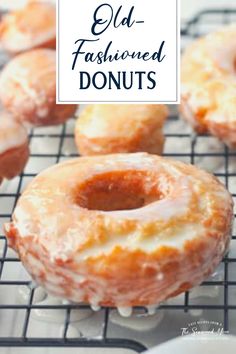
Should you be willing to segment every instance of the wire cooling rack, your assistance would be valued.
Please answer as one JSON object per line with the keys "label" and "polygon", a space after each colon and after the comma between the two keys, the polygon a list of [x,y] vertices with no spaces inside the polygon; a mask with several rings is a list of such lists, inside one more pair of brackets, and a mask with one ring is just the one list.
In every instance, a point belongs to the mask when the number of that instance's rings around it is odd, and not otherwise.
{"label": "wire cooling rack", "polygon": [[[4,183],[0,190],[0,347],[25,347],[29,346],[40,347],[68,347],[125,348],[137,352],[143,352],[147,347],[181,334],[183,330],[196,323],[202,323],[199,329],[209,328],[213,322],[218,329],[236,335],[236,273],[233,269],[236,264],[236,235],[233,235],[230,252],[223,260],[216,273],[201,285],[197,291],[191,291],[158,306],[153,327],[149,325],[154,316],[144,317],[145,309],[137,309],[138,315],[133,319],[119,320],[119,316],[114,309],[102,309],[91,318],[88,306],[55,301],[45,301],[43,296],[40,297],[38,290],[31,282],[30,278],[23,268],[15,253],[7,248],[7,242],[3,234],[2,226],[4,222],[9,220],[17,200],[23,189],[35,175],[43,169],[53,164],[66,159],[76,157],[77,153],[74,144],[73,131],[74,121],[72,120],[62,126],[50,128],[39,128],[31,131],[30,136],[31,157],[23,174],[12,181]],[[166,143],[164,156],[182,160],[208,169],[224,182],[235,198],[236,194],[236,152],[232,151],[212,137],[193,135],[187,124],[181,121],[176,113],[172,113],[165,127]],[[236,9],[211,10],[211,9],[198,14],[182,27],[182,42],[183,46],[194,38],[215,29],[219,26],[236,20]],[[76,311],[83,315],[79,327],[71,336],[71,323],[77,323],[73,315]],[[130,324],[131,320],[144,323],[147,328],[139,329]],[[51,330],[54,320],[60,323],[60,331]]]}

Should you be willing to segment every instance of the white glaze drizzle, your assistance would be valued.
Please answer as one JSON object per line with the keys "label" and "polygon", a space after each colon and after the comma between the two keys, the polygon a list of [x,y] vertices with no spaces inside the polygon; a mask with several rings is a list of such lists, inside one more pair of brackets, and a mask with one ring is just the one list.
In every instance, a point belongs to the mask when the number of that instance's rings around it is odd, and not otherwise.
{"label": "white glaze drizzle", "polygon": [[[28,286],[18,286],[17,291],[17,303],[23,304],[28,303],[31,290],[30,289]],[[34,291],[33,302],[34,303],[36,303],[44,301],[47,296],[47,294],[43,288],[41,287],[36,287]]]}
{"label": "white glaze drizzle", "polygon": [[147,306],[146,308],[149,315],[154,315],[156,313],[158,305],[149,305],[151,306]]}
{"label": "white glaze drizzle", "polygon": [[[65,319],[65,309],[59,307],[64,304],[68,304],[68,301],[57,298],[50,295],[48,295],[46,299],[37,303],[36,304],[44,306],[50,305],[54,306],[58,306],[58,309],[45,309],[41,308],[37,309],[33,309],[32,312],[33,317],[39,320],[42,320],[46,322],[60,323],[64,323]],[[89,309],[74,309],[71,311],[70,318],[70,322],[76,322],[81,321],[92,316],[93,312]]]}
{"label": "white glaze drizzle", "polygon": [[95,304],[91,304],[91,309],[96,312],[99,311],[100,311],[101,307],[101,306]]}
{"label": "white glaze drizzle", "polygon": [[156,314],[150,315],[146,314],[141,310],[134,309],[132,315],[128,317],[124,317],[120,315],[117,311],[113,310],[110,315],[110,318],[111,322],[115,324],[123,327],[132,330],[140,332],[145,332],[150,331],[160,325],[160,324],[164,318],[165,313],[164,310],[158,310]]}
{"label": "white glaze drizzle", "polygon": [[124,317],[128,317],[131,316],[132,312],[132,307],[117,307],[117,309],[120,315]]}

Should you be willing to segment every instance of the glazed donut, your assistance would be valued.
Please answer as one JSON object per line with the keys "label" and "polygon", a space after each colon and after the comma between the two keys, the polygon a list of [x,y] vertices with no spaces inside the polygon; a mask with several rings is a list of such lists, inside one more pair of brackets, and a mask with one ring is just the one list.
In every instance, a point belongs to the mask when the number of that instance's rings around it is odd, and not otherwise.
{"label": "glazed donut", "polygon": [[15,54],[35,48],[56,48],[56,11],[55,7],[52,3],[45,1],[33,1],[22,8],[11,12],[4,16],[0,24],[0,44],[5,50],[11,54]]}
{"label": "glazed donut", "polygon": [[5,112],[1,112],[0,115],[0,183],[3,178],[10,179],[16,176],[22,172],[28,160],[29,155],[28,138],[26,129],[19,123],[15,121],[12,116]]}
{"label": "glazed donut", "polygon": [[185,52],[182,59],[182,95],[181,110],[184,117],[188,120],[195,130],[201,133],[209,133],[216,136],[230,147],[236,147],[236,83],[235,79],[236,59],[236,25],[232,25],[223,28],[216,32],[199,39],[189,46]]}
{"label": "glazed donut", "polygon": [[32,51],[21,54],[10,61],[3,70],[0,76],[0,99],[4,107],[14,115],[17,120],[30,125],[39,126],[53,125],[63,123],[75,113],[77,105],[56,105],[56,58],[55,51],[50,49],[37,49]]}
{"label": "glazed donut", "polygon": [[167,107],[163,105],[136,105],[129,104],[117,105],[88,105],[84,110],[77,121],[75,131],[75,138],[76,144],[81,155],[94,155],[115,153],[136,152],[141,151],[156,154],[162,154],[164,142],[165,139],[162,132],[162,128],[168,113]]}
{"label": "glazed donut", "polygon": [[213,176],[191,165],[144,153],[82,157],[53,166],[37,176],[28,187],[20,198],[13,215],[13,221],[4,226],[9,245],[17,251],[24,265],[37,283],[46,288],[49,293],[77,302],[83,301],[93,305],[114,306],[121,307],[153,305],[184,291],[200,283],[211,274],[221,260],[229,245],[233,208],[231,196],[221,183]]}

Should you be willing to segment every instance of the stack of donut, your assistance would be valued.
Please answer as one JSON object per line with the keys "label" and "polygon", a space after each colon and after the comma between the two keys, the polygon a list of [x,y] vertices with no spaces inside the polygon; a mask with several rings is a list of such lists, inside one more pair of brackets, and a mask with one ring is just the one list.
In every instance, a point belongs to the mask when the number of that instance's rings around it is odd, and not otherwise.
{"label": "stack of donut", "polygon": [[[161,105],[89,105],[82,112],[76,124],[75,137],[77,146],[82,157],[55,165],[39,174],[30,184],[19,199],[11,221],[5,224],[5,230],[9,245],[17,251],[22,261],[34,280],[52,294],[76,302],[86,302],[94,306],[116,306],[124,313],[131,313],[126,308],[134,306],[151,306],[198,285],[212,273],[228,250],[233,216],[233,204],[231,195],[215,177],[193,166],[161,157],[164,141],[162,130],[168,112],[166,107]],[[232,117],[229,125],[226,106],[220,104],[220,95],[227,82],[232,84],[223,102],[234,104],[234,97],[230,94],[234,83],[230,73],[231,67],[222,65],[218,46],[224,42],[226,32],[236,47],[235,38],[231,37],[231,29],[216,34],[217,41],[210,46],[211,40],[203,39],[198,42],[185,54],[182,80],[184,84],[182,108],[184,115],[193,121],[199,130],[220,131],[218,136],[225,141],[229,141]],[[60,109],[55,105],[54,86],[55,53],[50,49],[35,49],[17,57],[7,65],[0,78],[0,97],[6,109],[22,124],[45,125],[64,122],[73,112],[74,106]],[[209,120],[222,125],[222,112],[226,113],[223,120],[224,130],[210,128]],[[5,146],[11,147],[11,136]],[[7,176],[7,171],[2,171],[2,177]],[[217,63],[221,65],[217,71]]]}
{"label": "stack of donut", "polygon": [[[5,146],[5,142],[9,141],[9,135],[5,128],[11,130],[12,137],[16,132],[17,126],[19,130],[19,137],[23,136],[24,126],[29,127],[54,125],[63,123],[68,119],[73,116],[77,108],[77,105],[56,105],[56,55],[55,51],[56,37],[56,19],[55,6],[52,2],[38,1],[30,1],[30,2],[20,9],[9,13],[2,18],[0,25],[0,45],[11,55],[16,55],[9,62],[2,71],[0,75],[0,100],[3,107],[9,114],[3,112],[0,116],[0,126],[1,136],[0,145]],[[3,165],[1,165],[0,172],[0,178],[10,178],[21,172],[27,160],[28,154],[19,155],[19,163],[16,165],[9,162],[14,160],[19,141],[16,137],[14,146],[14,139],[11,139],[11,149],[6,151],[1,151],[0,161],[5,161],[5,168],[7,168],[7,172],[3,171]],[[6,120],[12,121],[7,125]],[[12,168],[11,172],[8,171]]]}

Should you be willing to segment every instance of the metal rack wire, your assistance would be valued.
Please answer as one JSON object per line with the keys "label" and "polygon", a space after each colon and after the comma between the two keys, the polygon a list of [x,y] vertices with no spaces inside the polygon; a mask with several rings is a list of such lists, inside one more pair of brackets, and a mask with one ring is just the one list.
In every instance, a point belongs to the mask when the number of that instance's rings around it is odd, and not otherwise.
{"label": "metal rack wire", "polygon": [[[23,346],[46,347],[50,346],[79,347],[97,347],[124,348],[131,349],[136,352],[142,352],[147,348],[144,344],[131,338],[116,338],[109,335],[110,317],[111,308],[103,309],[103,317],[101,323],[101,334],[99,338],[89,338],[85,336],[77,338],[68,338],[67,333],[70,322],[71,311],[75,309],[86,310],[89,306],[67,303],[60,305],[60,309],[64,309],[66,313],[62,336],[53,338],[37,337],[29,337],[28,332],[29,324],[33,310],[43,308],[43,309],[58,310],[59,305],[42,305],[34,303],[35,289],[28,278],[24,280],[12,280],[3,275],[5,269],[10,264],[16,265],[20,263],[19,259],[8,254],[7,242],[4,235],[0,235],[0,243],[2,243],[2,254],[0,254],[0,311],[11,311],[24,310],[24,318],[19,335],[14,337],[6,336],[0,337],[0,347]],[[6,200],[12,200],[12,209],[5,212],[0,211],[0,226],[9,219],[24,185],[36,175],[38,162],[46,166],[68,158],[77,157],[76,151],[67,151],[64,147],[73,141],[73,135],[68,123],[60,127],[56,127],[51,130],[37,129],[31,132],[29,136],[31,147],[40,139],[46,139],[51,141],[54,150],[42,152],[36,152],[32,149],[30,163],[23,174],[16,179],[14,186],[10,191],[0,191],[0,204],[4,205]],[[161,304],[159,308],[170,312],[174,310],[185,312],[192,310],[217,310],[222,312],[223,318],[223,327],[225,331],[231,331],[229,317],[229,313],[236,310],[236,303],[229,303],[229,291],[231,287],[236,286],[236,281],[229,276],[229,264],[236,264],[236,258],[228,255],[222,260],[223,280],[207,280],[202,285],[207,287],[218,286],[222,288],[222,300],[219,304],[203,303],[192,304],[189,300],[189,293],[185,293],[183,304],[171,304],[167,303]],[[189,143],[190,148],[187,152],[175,150],[164,154],[165,156],[180,159],[185,159],[193,165],[198,158],[218,158],[224,160],[222,172],[214,173],[224,181],[227,188],[231,178],[236,178],[236,173],[229,170],[229,160],[236,157],[236,152],[227,150],[229,149],[222,145],[222,150],[218,152],[205,151],[201,152],[196,151],[196,145],[199,139],[208,139],[208,136],[194,136],[190,133],[184,133],[167,129],[180,118],[174,113],[170,118],[166,131],[166,139],[186,139]],[[236,9],[225,9],[215,10],[211,9],[198,14],[185,24],[182,29],[183,44],[191,39],[219,26],[236,20]],[[16,303],[12,304],[6,300],[2,303],[1,296],[4,286],[12,287],[13,291],[19,286],[29,286],[28,303],[22,304]],[[231,238],[236,241],[236,234]],[[236,192],[232,196],[236,197]]]}

